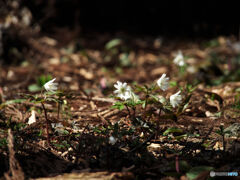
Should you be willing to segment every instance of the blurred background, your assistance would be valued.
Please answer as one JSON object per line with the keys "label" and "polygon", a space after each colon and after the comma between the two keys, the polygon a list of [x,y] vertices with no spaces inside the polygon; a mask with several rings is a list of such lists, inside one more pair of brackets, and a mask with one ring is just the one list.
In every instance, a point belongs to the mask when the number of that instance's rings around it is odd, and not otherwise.
{"label": "blurred background", "polygon": [[166,35],[168,36],[203,37],[212,37],[220,35],[238,35],[239,31],[239,15],[238,6],[236,1],[219,1],[215,0],[209,1],[192,1],[188,0],[166,1],[146,1],[140,2],[123,0],[119,1],[94,1],[64,0],[51,0],[47,1],[41,0],[22,0],[19,5],[28,9],[32,15],[32,23],[39,23],[43,32],[51,32],[58,27],[80,28],[83,32],[111,32],[122,31],[135,34]]}
{"label": "blurred background", "polygon": [[[233,58],[230,54],[238,55],[240,50],[239,36],[240,25],[237,1],[192,1],[188,0],[168,1],[149,1],[139,2],[122,0],[120,1],[99,1],[59,0],[0,0],[0,65],[22,65],[34,62],[36,63],[45,61],[57,64],[70,60],[77,62],[77,57],[82,62],[82,56],[86,57],[89,63],[95,63],[110,67],[116,67],[116,63],[126,67],[134,67],[134,62],[139,64],[139,60],[137,56],[144,58],[147,64],[154,62],[159,62],[164,59],[173,60],[173,55],[177,50],[182,50],[186,52],[186,56],[195,58],[197,69],[202,71],[201,67],[199,68],[199,59],[209,60],[209,53],[212,59],[219,59],[213,64],[220,64],[228,66],[229,71],[234,67],[228,59]],[[226,51],[222,52],[223,56],[219,58],[219,51],[214,55],[203,48],[221,46],[224,46]],[[188,52],[191,48],[205,51],[201,53]],[[239,58],[235,56],[234,63],[239,64]],[[142,54],[151,53],[147,58]],[[49,65],[46,73],[50,72]],[[215,74],[220,75],[217,69]],[[205,67],[204,74],[208,71]],[[159,65],[163,65],[162,61]],[[205,52],[207,56],[203,55]],[[68,56],[72,53],[71,57]]]}

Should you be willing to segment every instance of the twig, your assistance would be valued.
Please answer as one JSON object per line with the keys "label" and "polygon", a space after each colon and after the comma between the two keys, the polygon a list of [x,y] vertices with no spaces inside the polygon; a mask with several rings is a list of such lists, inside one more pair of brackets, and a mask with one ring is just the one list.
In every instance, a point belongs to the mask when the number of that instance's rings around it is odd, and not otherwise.
{"label": "twig", "polygon": [[210,128],[209,132],[204,136],[206,137],[203,137],[201,142],[200,143],[201,146],[211,133],[213,131],[214,125]]}
{"label": "twig", "polygon": [[117,102],[113,99],[107,98],[93,97],[81,96],[78,98],[85,100],[89,100],[103,102],[114,103]]}
{"label": "twig", "polygon": [[157,129],[156,138],[158,137],[159,133],[159,126],[161,113],[162,109],[160,108],[158,115],[157,125]]}
{"label": "twig", "polygon": [[9,171],[6,173],[4,173],[5,178],[8,180],[22,180],[26,179],[24,177],[24,172],[23,172],[21,167],[19,163],[15,157],[14,144],[14,140],[13,135],[10,128],[9,130],[8,128],[8,141],[9,157]]}
{"label": "twig", "polygon": [[225,134],[222,134],[223,147],[223,150],[225,153],[226,147]]}

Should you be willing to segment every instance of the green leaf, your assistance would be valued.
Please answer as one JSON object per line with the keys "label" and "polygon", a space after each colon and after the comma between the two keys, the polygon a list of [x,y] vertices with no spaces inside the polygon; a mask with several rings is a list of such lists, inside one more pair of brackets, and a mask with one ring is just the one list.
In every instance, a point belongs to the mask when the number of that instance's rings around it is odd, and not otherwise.
{"label": "green leaf", "polygon": [[204,42],[203,45],[205,48],[211,48],[219,46],[220,44],[218,40],[219,39],[213,39],[207,42]]}
{"label": "green leaf", "polygon": [[124,105],[122,102],[116,102],[111,108],[122,110],[123,110],[125,106]]}
{"label": "green leaf", "polygon": [[145,92],[146,94],[146,90],[145,87],[143,87],[139,85],[136,84],[135,87],[136,92]]}
{"label": "green leaf", "polygon": [[178,114],[179,115],[187,108],[192,95],[191,93],[190,95],[188,95],[185,99],[183,103],[178,109],[177,115]]}
{"label": "green leaf", "polygon": [[147,100],[143,101],[142,106],[143,110],[146,106],[146,101]]}
{"label": "green leaf", "polygon": [[158,97],[154,95],[150,95],[150,98],[151,96],[154,101],[155,102],[159,102],[159,98]]}
{"label": "green leaf", "polygon": [[13,100],[9,100],[4,103],[0,104],[0,108],[1,108],[7,105],[12,104],[21,103],[27,100],[25,99],[17,99]]}
{"label": "green leaf", "polygon": [[184,139],[182,138],[189,136],[186,134],[182,134],[184,135],[177,136],[175,137],[177,141],[178,139],[178,141],[182,139]]}
{"label": "green leaf", "polygon": [[38,136],[42,136],[43,132],[41,128],[38,135]]}
{"label": "green leaf", "polygon": [[121,42],[121,39],[114,39],[110,41],[105,45],[105,47],[108,51],[109,50],[121,44],[122,40]]}
{"label": "green leaf", "polygon": [[183,133],[183,130],[175,127],[170,127],[172,128],[169,128],[165,131],[164,131],[163,135],[165,136],[169,134],[170,133]]}
{"label": "green leaf", "polygon": [[193,180],[193,179],[197,178],[197,176],[206,171],[210,171],[214,170],[214,168],[209,166],[198,166],[193,168],[187,173],[186,174],[189,180]]}
{"label": "green leaf", "polygon": [[123,73],[123,69],[121,67],[117,67],[116,66],[115,71],[117,74],[122,74]]}
{"label": "green leaf", "polygon": [[183,107],[182,111],[184,111],[186,108],[187,110],[187,108],[189,104],[190,103],[186,103]]}
{"label": "green leaf", "polygon": [[201,145],[204,146],[202,147],[208,148],[211,144],[210,140],[209,142],[207,142]]}
{"label": "green leaf", "polygon": [[170,86],[173,87],[177,86],[177,82],[175,81],[170,81]]}
{"label": "green leaf", "polygon": [[187,92],[192,93],[197,87],[198,86],[193,87],[193,85],[189,84],[187,84],[187,88],[186,86]]}
{"label": "green leaf", "polygon": [[31,92],[34,92],[41,91],[41,87],[37,84],[32,84],[28,86],[28,90]]}
{"label": "green leaf", "polygon": [[7,146],[7,139],[6,138],[2,138],[1,140],[0,138],[0,147],[5,146]]}
{"label": "green leaf", "polygon": [[128,53],[124,53],[120,55],[120,60],[119,58],[121,66],[125,66],[124,67],[132,65],[131,64],[131,62],[129,58],[129,54]]}
{"label": "green leaf", "polygon": [[46,83],[52,79],[52,76],[50,75],[44,76],[46,75],[41,75],[41,76],[37,78],[37,84],[41,87]]}

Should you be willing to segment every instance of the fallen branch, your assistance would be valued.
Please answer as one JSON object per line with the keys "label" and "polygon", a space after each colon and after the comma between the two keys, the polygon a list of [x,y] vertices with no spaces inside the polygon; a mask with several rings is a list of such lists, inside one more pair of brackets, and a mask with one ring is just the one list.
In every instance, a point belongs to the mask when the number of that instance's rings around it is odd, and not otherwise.
{"label": "fallen branch", "polygon": [[13,135],[11,131],[11,129],[9,129],[8,132],[8,141],[9,157],[9,171],[5,173],[4,174],[4,178],[5,176],[6,180],[24,180],[24,172],[23,172],[21,167],[19,163],[15,157],[14,144],[14,140]]}

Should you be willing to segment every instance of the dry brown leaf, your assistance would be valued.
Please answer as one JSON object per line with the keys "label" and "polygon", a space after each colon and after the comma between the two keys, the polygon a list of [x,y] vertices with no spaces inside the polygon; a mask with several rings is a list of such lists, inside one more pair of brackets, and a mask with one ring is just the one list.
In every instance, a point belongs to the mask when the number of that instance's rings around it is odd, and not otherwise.
{"label": "dry brown leaf", "polygon": [[92,80],[94,77],[93,73],[86,70],[87,69],[82,68],[79,70],[79,74],[83,76],[84,78],[88,80]]}
{"label": "dry brown leaf", "polygon": [[20,111],[12,105],[10,105],[6,107],[4,111],[5,112],[5,116],[9,119],[11,118],[11,121],[16,122],[24,122],[25,117],[21,111]]}
{"label": "dry brown leaf", "polygon": [[167,67],[160,67],[153,69],[151,72],[151,76],[159,76],[164,73],[167,73],[168,69],[167,71]]}

